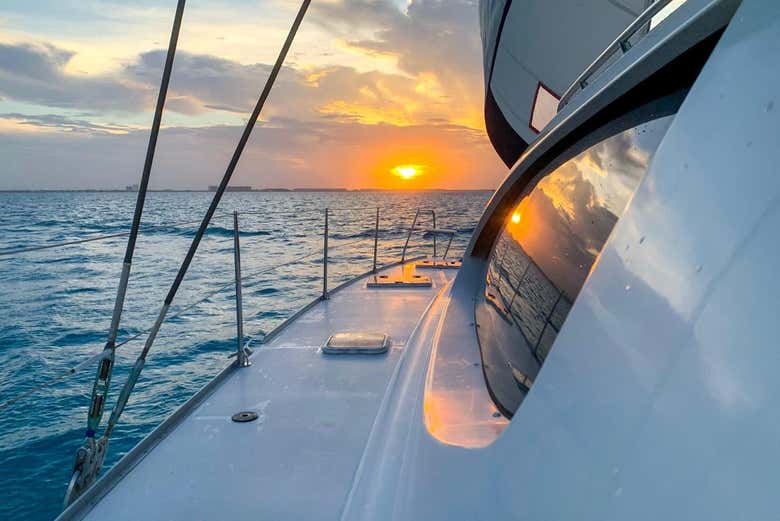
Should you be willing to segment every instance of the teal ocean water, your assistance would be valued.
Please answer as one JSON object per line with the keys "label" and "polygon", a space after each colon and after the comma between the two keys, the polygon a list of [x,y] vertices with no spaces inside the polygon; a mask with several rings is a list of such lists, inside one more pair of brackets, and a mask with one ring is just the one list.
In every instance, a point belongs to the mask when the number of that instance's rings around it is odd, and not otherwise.
{"label": "teal ocean water", "polygon": [[[380,207],[379,264],[397,261],[416,207],[435,208],[439,226],[458,230],[452,249],[456,257],[463,251],[491,193],[487,192],[325,192],[267,193],[227,193],[180,290],[159,337],[112,440],[106,464],[108,468],[230,362],[227,357],[236,345],[232,210],[240,211],[245,333],[255,341],[317,296],[322,288],[323,210],[331,208],[329,286],[333,287],[371,268],[375,212]],[[119,237],[15,255],[0,256],[0,519],[50,520],[58,514],[71,471],[74,453],[83,441],[88,404],[96,366],[86,362],[103,348],[110,318],[127,237]],[[144,331],[151,325],[212,194],[160,192],[149,194],[130,281],[119,342]],[[52,192],[48,193],[0,193],[0,252],[128,231],[136,194],[131,193]],[[109,408],[143,344],[144,334],[119,349]],[[431,238],[417,233],[410,242],[410,255],[431,253]],[[430,213],[421,216],[422,227],[430,227]],[[213,297],[190,308],[210,292]]]}

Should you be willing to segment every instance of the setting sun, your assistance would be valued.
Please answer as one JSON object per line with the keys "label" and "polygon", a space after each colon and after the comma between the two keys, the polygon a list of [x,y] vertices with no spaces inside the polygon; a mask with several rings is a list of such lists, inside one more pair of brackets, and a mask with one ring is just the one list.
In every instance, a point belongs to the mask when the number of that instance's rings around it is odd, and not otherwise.
{"label": "setting sun", "polygon": [[391,170],[393,174],[405,180],[411,179],[420,175],[422,171],[422,167],[419,165],[397,165]]}
{"label": "setting sun", "polygon": [[516,224],[520,222],[521,220],[521,214],[517,212],[515,212],[511,217],[511,222]]}

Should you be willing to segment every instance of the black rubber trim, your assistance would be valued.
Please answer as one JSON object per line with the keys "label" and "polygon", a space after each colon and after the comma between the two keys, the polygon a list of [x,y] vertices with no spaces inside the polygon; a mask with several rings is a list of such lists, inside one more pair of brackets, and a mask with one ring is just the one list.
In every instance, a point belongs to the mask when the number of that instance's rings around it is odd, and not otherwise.
{"label": "black rubber trim", "polygon": [[512,167],[529,144],[525,141],[517,133],[507,120],[495,100],[490,86],[488,85],[484,109],[484,115],[487,133],[491,143],[498,154],[507,167]]}
{"label": "black rubber trim", "polygon": [[486,81],[487,91],[490,91],[490,83],[491,83],[499,45],[505,22],[512,4],[512,0],[506,0],[497,32],[491,61],[491,65],[487,80]]}
{"label": "black rubber trim", "polygon": [[511,168],[529,144],[518,134],[508,121],[495,100],[491,85],[501,37],[512,2],[512,0],[506,0],[496,35],[489,73],[486,79],[486,92],[484,104],[484,115],[487,133],[492,145],[506,166]]}

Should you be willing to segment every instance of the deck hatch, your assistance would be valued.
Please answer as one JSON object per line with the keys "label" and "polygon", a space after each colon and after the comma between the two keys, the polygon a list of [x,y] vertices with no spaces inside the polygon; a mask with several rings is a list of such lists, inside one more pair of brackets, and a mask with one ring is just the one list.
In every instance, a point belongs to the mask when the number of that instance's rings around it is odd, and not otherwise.
{"label": "deck hatch", "polygon": [[389,338],[387,334],[367,332],[345,332],[333,334],[329,337],[322,348],[323,352],[327,354],[379,354],[384,353],[388,350],[389,344]]}

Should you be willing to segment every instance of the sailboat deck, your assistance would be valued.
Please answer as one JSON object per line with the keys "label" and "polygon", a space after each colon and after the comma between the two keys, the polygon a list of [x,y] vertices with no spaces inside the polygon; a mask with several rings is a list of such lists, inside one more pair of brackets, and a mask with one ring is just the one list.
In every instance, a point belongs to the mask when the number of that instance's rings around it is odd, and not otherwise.
{"label": "sailboat deck", "polygon": [[[425,270],[433,283],[431,287],[369,289],[365,277],[333,294],[329,300],[320,301],[283,328],[271,341],[255,349],[250,367],[233,370],[220,384],[162,437],[152,449],[136,456],[137,462],[123,473],[109,473],[104,479],[118,481],[104,496],[84,503],[99,501],[84,517],[88,519],[338,519],[377,412],[410,336],[431,302],[455,275],[456,270]],[[352,331],[387,333],[392,341],[387,353],[379,355],[325,355],[320,348],[331,334]],[[255,411],[259,419],[246,423],[234,423],[230,417],[240,411]],[[403,272],[400,265],[381,272],[393,276]],[[83,503],[80,512],[90,508]]]}

